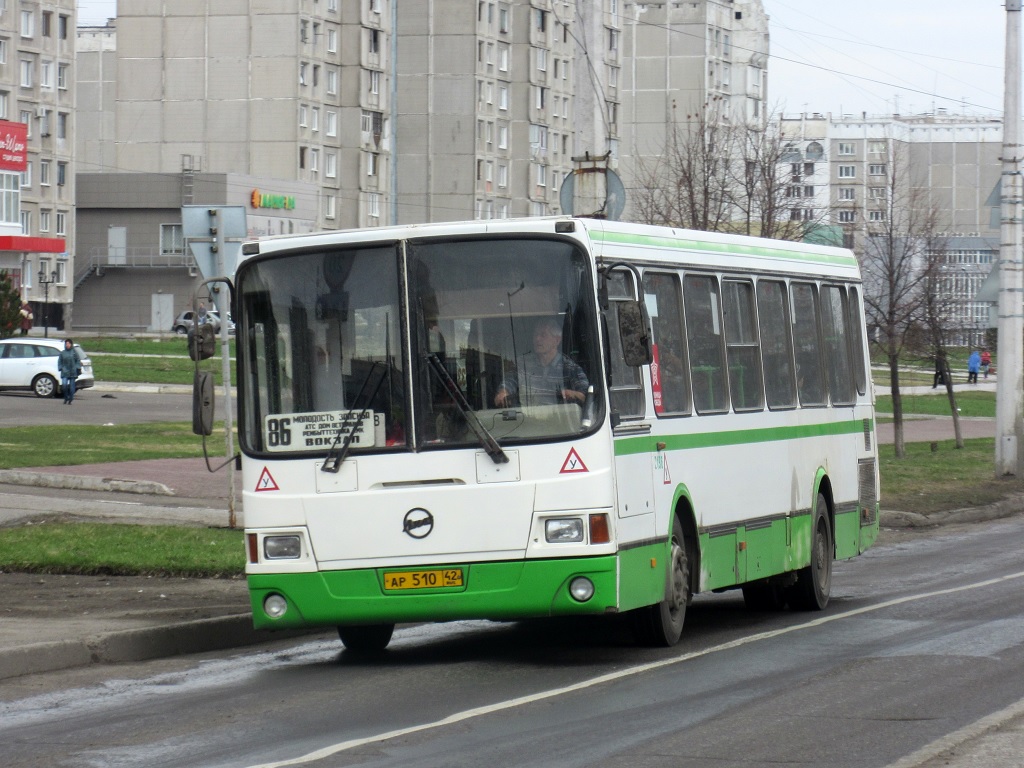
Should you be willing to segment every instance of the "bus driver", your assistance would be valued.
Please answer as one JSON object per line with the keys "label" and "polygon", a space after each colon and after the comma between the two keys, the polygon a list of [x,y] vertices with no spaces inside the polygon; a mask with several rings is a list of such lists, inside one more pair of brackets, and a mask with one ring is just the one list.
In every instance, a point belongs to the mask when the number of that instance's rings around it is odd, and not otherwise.
{"label": "bus driver", "polygon": [[533,351],[522,356],[518,369],[503,380],[494,400],[496,406],[503,407],[514,405],[517,400],[524,405],[541,405],[574,402],[581,405],[585,402],[589,381],[585,372],[579,365],[561,352],[562,328],[558,319],[550,317],[538,320],[534,327],[533,338]]}

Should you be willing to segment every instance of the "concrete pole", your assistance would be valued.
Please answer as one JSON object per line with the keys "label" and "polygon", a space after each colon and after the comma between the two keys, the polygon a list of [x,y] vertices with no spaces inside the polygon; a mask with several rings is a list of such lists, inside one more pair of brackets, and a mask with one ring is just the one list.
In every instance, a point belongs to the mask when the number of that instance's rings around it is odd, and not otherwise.
{"label": "concrete pole", "polygon": [[1000,278],[998,309],[998,362],[996,416],[995,472],[997,477],[1021,474],[1020,444],[1022,440],[1022,392],[1024,386],[1024,274],[1022,270],[1022,192],[1020,135],[1021,115],[1021,22],[1022,0],[1006,0],[1005,6],[1007,11],[1006,34],[1004,110],[1004,132],[1002,148]]}

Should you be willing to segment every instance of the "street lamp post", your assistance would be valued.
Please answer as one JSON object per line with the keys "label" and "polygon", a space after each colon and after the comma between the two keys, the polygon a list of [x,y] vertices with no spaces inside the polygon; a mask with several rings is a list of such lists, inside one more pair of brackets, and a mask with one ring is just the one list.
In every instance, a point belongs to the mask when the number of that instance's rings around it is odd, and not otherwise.
{"label": "street lamp post", "polygon": [[43,313],[44,331],[44,337],[48,337],[49,316],[48,297],[48,293],[49,285],[57,282],[57,270],[51,271],[48,280],[45,271],[40,270],[39,277],[39,282],[44,288],[44,309]]}

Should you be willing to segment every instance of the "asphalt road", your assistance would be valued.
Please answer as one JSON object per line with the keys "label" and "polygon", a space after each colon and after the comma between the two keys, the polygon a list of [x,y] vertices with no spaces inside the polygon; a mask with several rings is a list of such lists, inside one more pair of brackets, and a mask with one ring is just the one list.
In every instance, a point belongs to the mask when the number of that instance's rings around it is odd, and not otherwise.
{"label": "asphalt road", "polygon": [[692,605],[683,642],[674,649],[637,649],[622,626],[610,621],[517,623],[464,622],[400,628],[387,653],[368,660],[343,651],[335,638],[278,645],[269,650],[119,667],[117,679],[97,679],[95,671],[60,676],[0,705],[0,744],[5,766],[232,767],[277,766],[581,766],[646,768],[785,765],[856,767],[886,766],[1024,698],[1024,571],[1018,554],[1024,544],[1024,516],[1002,522],[956,528],[931,536],[898,536],[834,570],[833,602],[825,613],[749,613],[737,593],[702,596]]}
{"label": "asphalt road", "polygon": [[71,405],[65,405],[61,398],[39,398],[30,393],[14,392],[0,392],[0,427],[63,424],[92,425],[170,421],[192,421],[192,402],[190,394],[123,391],[101,391],[93,388],[79,391]]}

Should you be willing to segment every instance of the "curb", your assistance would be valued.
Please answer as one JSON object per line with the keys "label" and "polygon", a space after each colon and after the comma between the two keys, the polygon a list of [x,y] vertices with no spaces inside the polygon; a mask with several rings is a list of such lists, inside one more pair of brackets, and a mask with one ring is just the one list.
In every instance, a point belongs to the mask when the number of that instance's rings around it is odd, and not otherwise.
{"label": "curb", "polygon": [[153,481],[120,479],[36,472],[11,469],[9,470],[0,470],[0,483],[38,487],[99,491],[124,492],[137,494],[174,496],[174,491],[165,484]]}
{"label": "curb", "polygon": [[50,672],[99,664],[131,662],[240,647],[313,634],[324,629],[271,631],[254,629],[250,613],[231,616],[198,620],[162,626],[118,631],[94,635],[83,639],[43,643],[0,651],[0,680],[31,674]]}
{"label": "curb", "polygon": [[1020,513],[1024,507],[1024,494],[1015,494],[996,502],[983,506],[941,511],[928,515],[918,513],[892,510],[880,512],[880,525],[889,528],[926,528],[961,523],[977,523],[1006,518]]}

